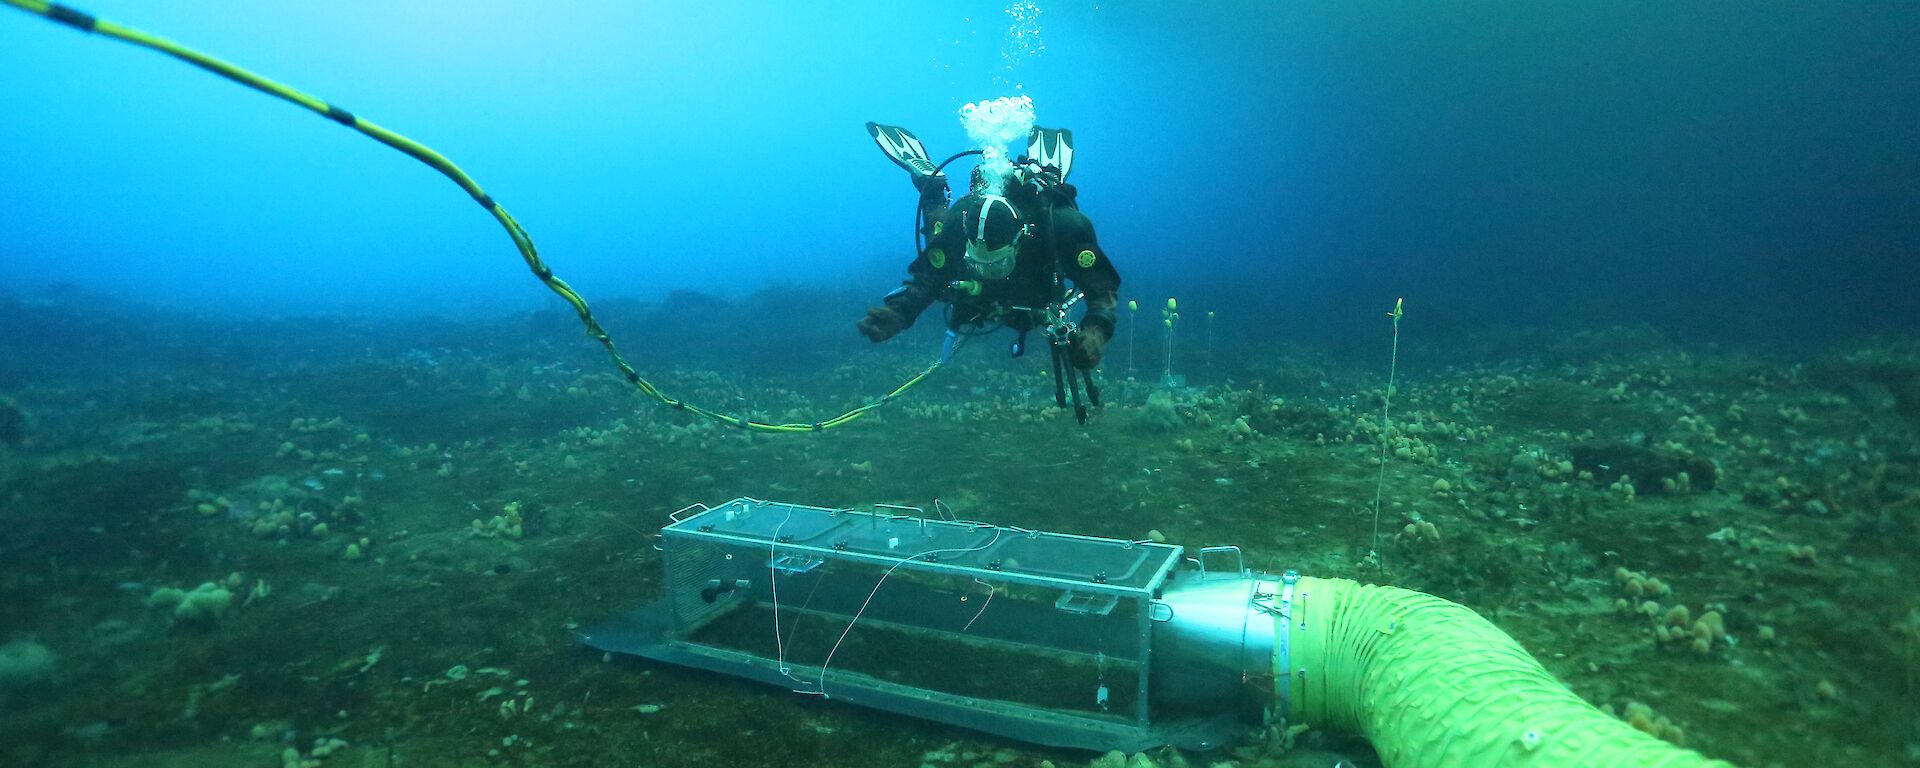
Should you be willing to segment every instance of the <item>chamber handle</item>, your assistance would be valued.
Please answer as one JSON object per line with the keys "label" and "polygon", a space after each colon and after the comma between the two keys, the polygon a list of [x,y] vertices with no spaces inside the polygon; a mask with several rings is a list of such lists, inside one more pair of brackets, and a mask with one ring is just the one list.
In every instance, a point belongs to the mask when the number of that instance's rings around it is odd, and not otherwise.
{"label": "chamber handle", "polygon": [[1220,554],[1231,553],[1235,559],[1235,568],[1233,572],[1235,576],[1245,575],[1244,558],[1240,547],[1232,545],[1205,547],[1198,550],[1198,557],[1196,561],[1199,566],[1200,576],[1203,580],[1208,577],[1207,558],[1209,554]]}

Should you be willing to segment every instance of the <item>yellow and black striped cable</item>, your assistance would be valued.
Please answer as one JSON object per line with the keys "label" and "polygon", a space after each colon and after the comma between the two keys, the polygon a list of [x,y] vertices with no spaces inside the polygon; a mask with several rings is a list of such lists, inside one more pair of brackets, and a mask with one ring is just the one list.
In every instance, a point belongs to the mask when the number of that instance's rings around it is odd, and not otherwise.
{"label": "yellow and black striped cable", "polygon": [[728,425],[754,431],[777,433],[814,432],[844,425],[881,406],[927,378],[945,363],[944,356],[886,395],[834,417],[810,423],[767,423],[714,411],[667,395],[643,376],[621,355],[609,334],[601,327],[585,300],[546,266],[539,256],[532,239],[517,221],[454,163],[428,147],[313,96],[172,41],[114,23],[62,5],[41,0],[0,0],[0,2],[89,33],[95,33],[165,53],[231,80],[298,105],[355,130],[424,163],[449,178],[491,214],[507,232],[530,270],[542,283],[572,306],[589,335],[604,347],[623,377],[642,393],[674,409],[685,411]]}

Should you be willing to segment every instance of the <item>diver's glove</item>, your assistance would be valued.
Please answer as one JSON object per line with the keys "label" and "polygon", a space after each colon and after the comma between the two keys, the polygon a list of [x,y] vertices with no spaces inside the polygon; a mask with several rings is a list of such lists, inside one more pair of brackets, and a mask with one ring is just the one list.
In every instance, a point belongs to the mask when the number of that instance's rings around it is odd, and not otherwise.
{"label": "diver's glove", "polygon": [[916,172],[912,174],[912,181],[915,187],[919,191],[922,202],[933,202],[946,203],[950,198],[948,178],[944,173],[936,171],[931,174],[924,174]]}
{"label": "diver's glove", "polygon": [[1107,332],[1099,326],[1082,327],[1072,341],[1069,350],[1070,361],[1074,367],[1084,370],[1090,370],[1098,365],[1101,359],[1108,336]]}
{"label": "diver's glove", "polygon": [[865,317],[856,324],[859,332],[871,341],[876,343],[884,341],[896,335],[906,328],[908,324],[904,316],[893,308],[881,306],[869,308]]}

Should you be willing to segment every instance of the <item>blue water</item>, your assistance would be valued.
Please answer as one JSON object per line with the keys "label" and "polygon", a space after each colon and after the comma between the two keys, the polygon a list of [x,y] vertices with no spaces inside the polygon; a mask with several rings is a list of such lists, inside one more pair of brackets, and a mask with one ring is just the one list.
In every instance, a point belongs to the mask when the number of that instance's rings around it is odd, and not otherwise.
{"label": "blue water", "polygon": [[[1023,93],[1035,98],[1040,123],[1076,131],[1082,201],[1135,297],[1205,296],[1228,324],[1288,335],[1368,325],[1401,294],[1427,323],[1592,325],[1647,321],[1675,333],[1739,339],[1846,336],[1912,326],[1920,316],[1907,267],[1920,240],[1920,57],[1911,55],[1920,9],[1911,3],[1216,3],[1044,2],[1023,22],[1002,3],[373,3],[99,2],[87,11],[195,46],[301,88],[434,147],[465,167],[529,228],[553,267],[589,297],[655,297],[679,288],[740,297],[773,282],[890,288],[908,259],[912,190],[862,133],[866,119],[911,126],[940,156],[966,147],[954,110],[967,101]],[[0,15],[0,206],[9,222],[0,290],[22,294],[63,282],[147,302],[260,311],[543,306],[547,300],[488,216],[433,172],[336,124],[162,56],[11,12]]]}
{"label": "blue water", "polygon": [[[836,507],[904,502],[1025,529],[1244,547],[1247,566],[1382,581],[1456,600],[1498,623],[1587,701],[1739,764],[1914,764],[1920,680],[1920,515],[1920,280],[1920,2],[1723,0],[752,2],[291,2],[85,0],[84,10],[238,63],[420,141],[457,162],[529,230],[552,270],[588,299],[632,370],[614,369],[485,211],[430,167],[310,112],[163,55],[25,14],[0,6],[0,765],[262,765],[336,735],[357,745],[333,765],[1059,765],[1090,759],[577,648],[578,629],[671,593],[651,535],[672,510],[747,495]],[[864,132],[868,120],[911,127],[938,159],[970,147],[958,117],[963,103],[1031,96],[1041,125],[1075,132],[1078,198],[1131,301],[1094,377],[1107,399],[1079,424],[1041,343],[1010,359],[1007,332],[969,344],[934,375],[914,380],[940,348],[937,309],[899,340],[873,347],[852,325],[906,274],[916,192]],[[845,657],[936,666],[969,696],[1013,681],[1084,708],[1107,687],[1104,651],[1086,687],[857,634]],[[1309,737],[1287,765],[1375,764],[1365,744]],[[1279,765],[1252,731],[1204,764]],[[803,426],[765,438],[720,426],[738,417]],[[780,657],[795,647],[747,613],[740,625]],[[847,631],[798,638],[832,657]],[[1724,619],[1693,649],[1688,617]],[[230,591],[230,616],[185,601]],[[887,407],[850,423],[833,418],[879,398]],[[1184,318],[1160,324],[1170,295]]]}

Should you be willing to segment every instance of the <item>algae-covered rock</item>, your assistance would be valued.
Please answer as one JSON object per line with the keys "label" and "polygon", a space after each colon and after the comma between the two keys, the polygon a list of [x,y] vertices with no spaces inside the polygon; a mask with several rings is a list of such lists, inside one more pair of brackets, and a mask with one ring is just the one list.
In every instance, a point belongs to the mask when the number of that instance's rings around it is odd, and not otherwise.
{"label": "algae-covered rock", "polygon": [[1661,487],[1654,479],[1674,478],[1685,472],[1690,488],[1695,491],[1707,491],[1713,488],[1717,479],[1717,468],[1712,462],[1701,457],[1623,442],[1597,442],[1577,445],[1572,449],[1572,462],[1576,469],[1591,473],[1600,484],[1609,484],[1623,476],[1646,481],[1647,492],[1654,492]]}
{"label": "algae-covered rock", "polygon": [[1127,755],[1117,750],[1107,752],[1090,763],[1090,768],[1127,768]]}
{"label": "algae-covered rock", "polygon": [[23,687],[44,679],[51,674],[54,664],[54,656],[48,648],[40,643],[26,640],[17,640],[0,646],[0,690]]}
{"label": "algae-covered rock", "polygon": [[1133,424],[1137,430],[1152,433],[1161,433],[1170,432],[1180,427],[1182,420],[1173,397],[1169,392],[1157,391],[1149,395],[1146,403],[1138,410]]}
{"label": "algae-covered rock", "polygon": [[147,600],[147,606],[158,608],[171,608],[176,622],[210,625],[217,624],[231,605],[233,596],[231,591],[211,582],[206,582],[189,592],[175,588],[161,588],[152,593]]}
{"label": "algae-covered rock", "polygon": [[1880,396],[1889,399],[1898,412],[1910,418],[1920,418],[1920,356],[1910,348],[1894,349],[1881,348],[1864,350],[1825,360],[1815,367],[1815,378],[1827,386],[1844,391],[1867,388],[1880,390]]}
{"label": "algae-covered rock", "polygon": [[1312,404],[1297,404],[1274,400],[1265,407],[1249,411],[1248,420],[1253,429],[1263,433],[1293,435],[1310,438],[1319,434],[1335,434],[1344,430],[1344,426],[1339,417],[1326,407]]}

